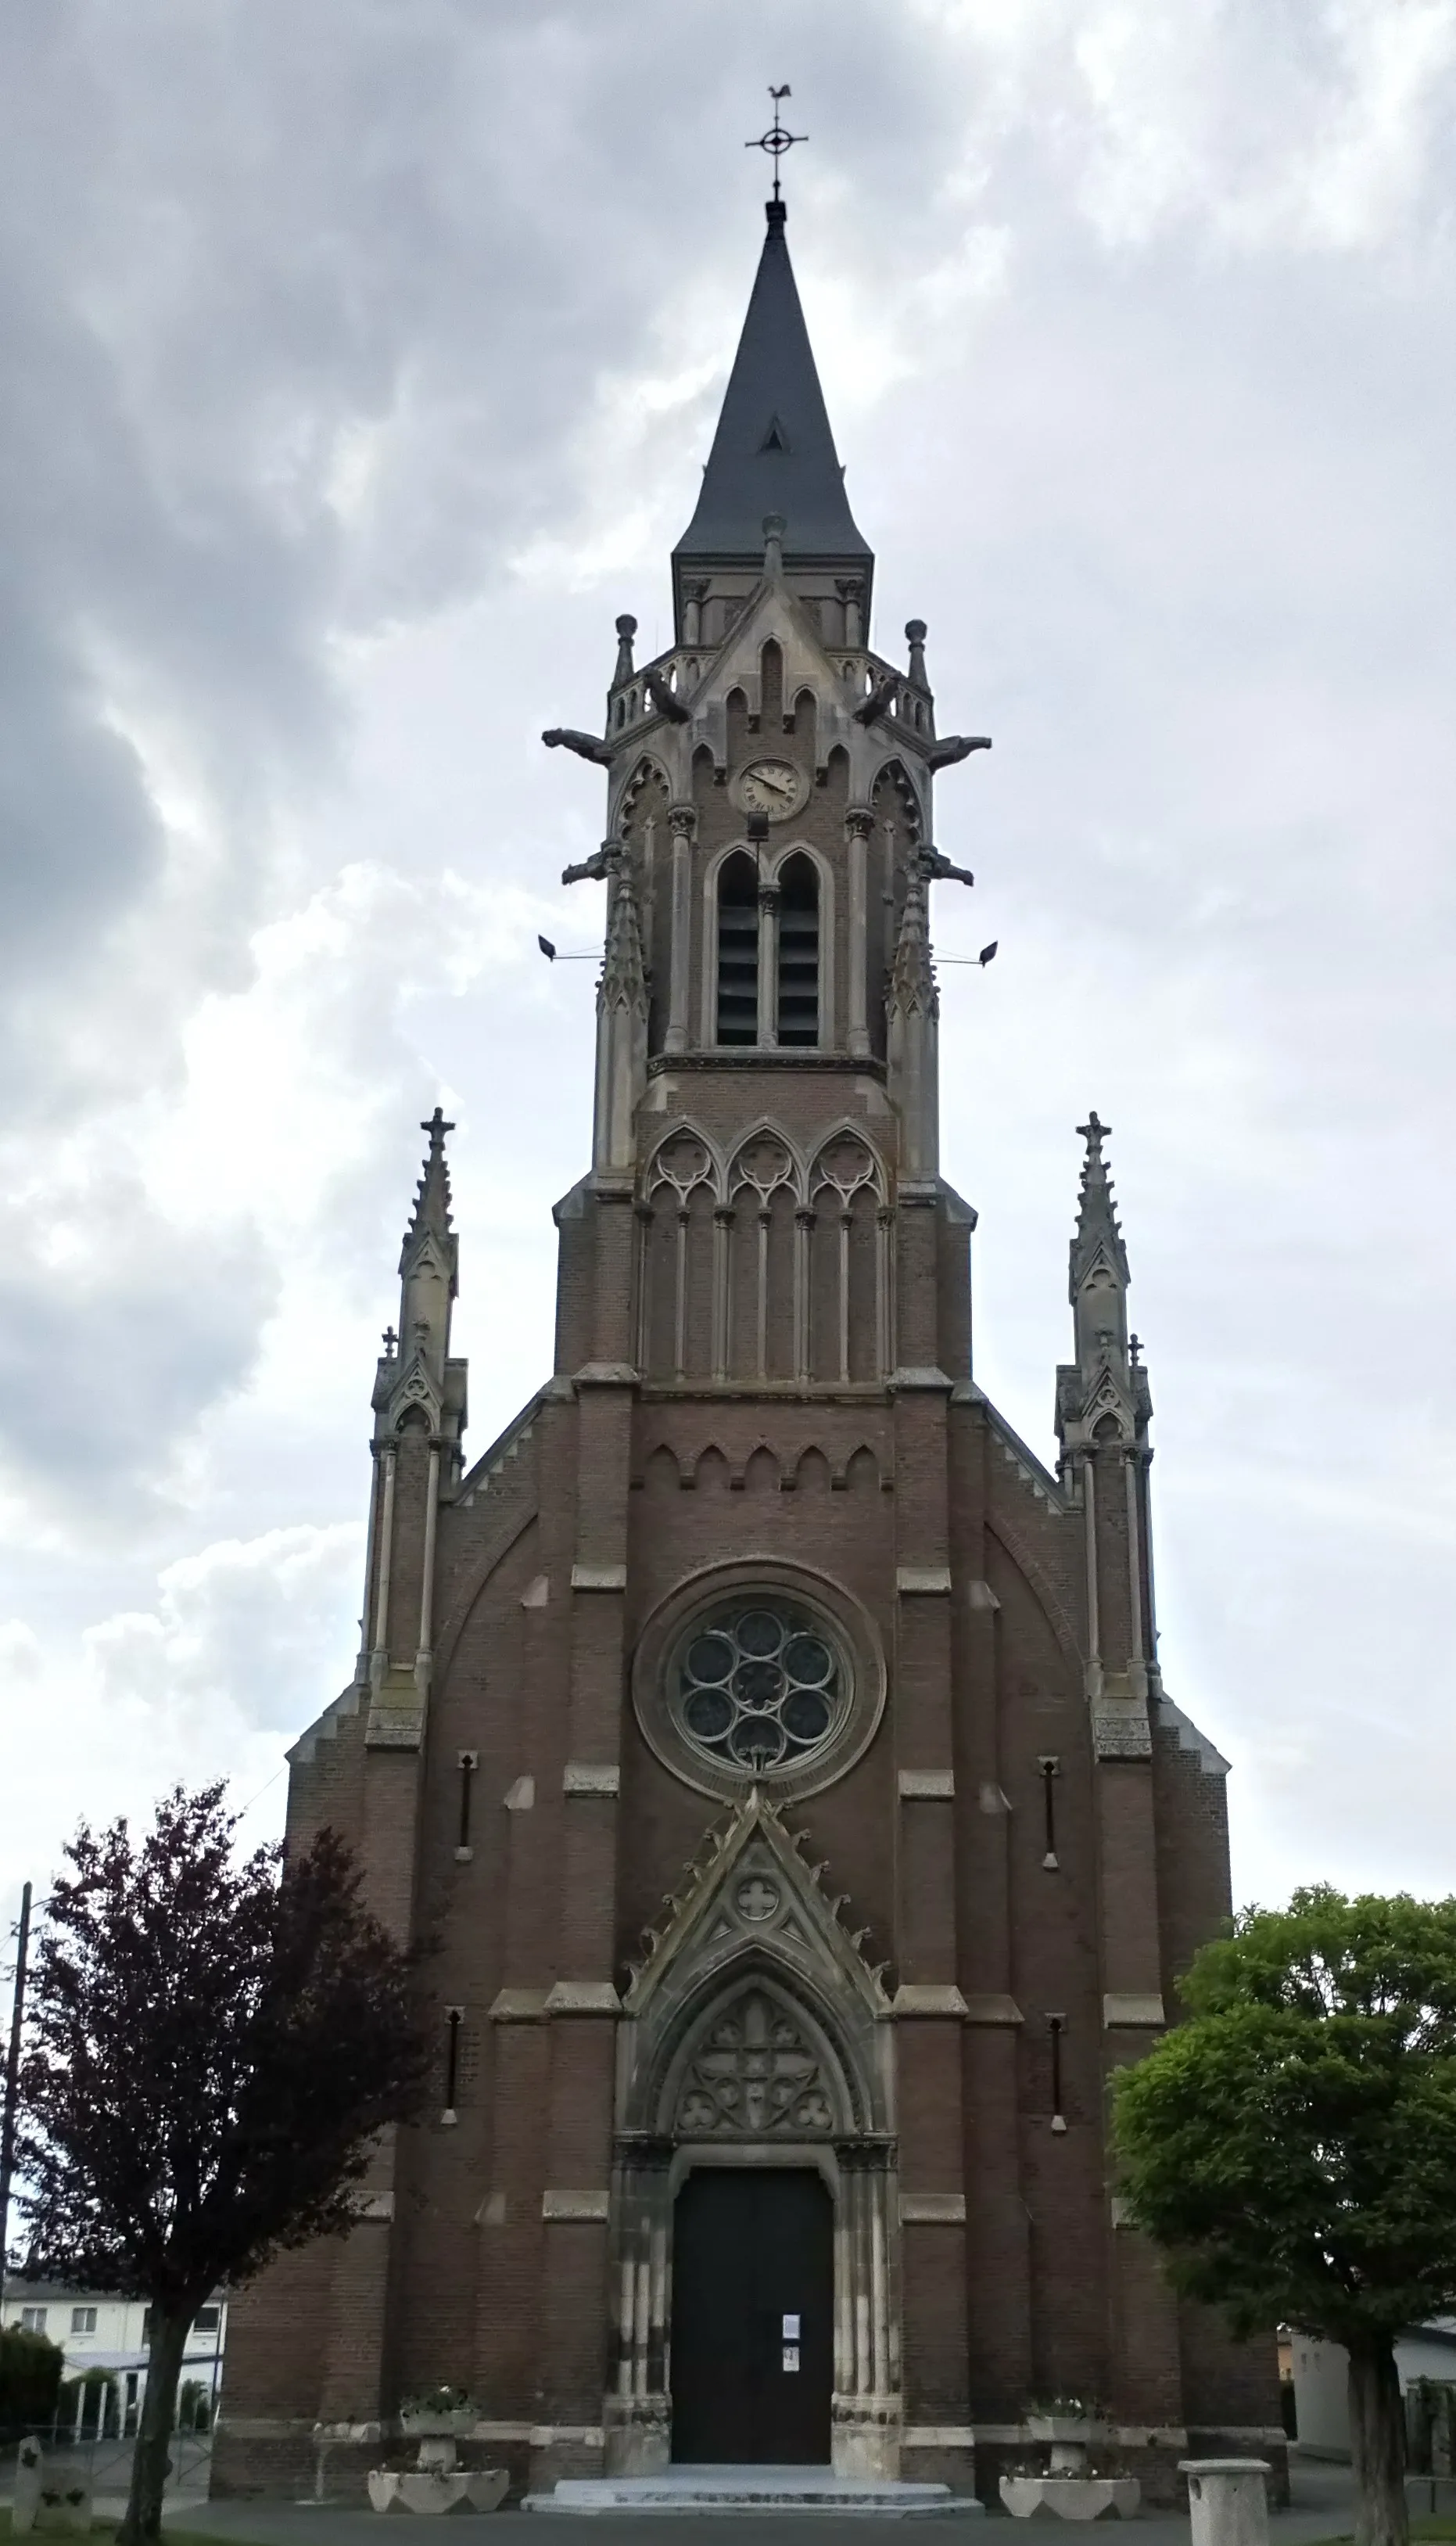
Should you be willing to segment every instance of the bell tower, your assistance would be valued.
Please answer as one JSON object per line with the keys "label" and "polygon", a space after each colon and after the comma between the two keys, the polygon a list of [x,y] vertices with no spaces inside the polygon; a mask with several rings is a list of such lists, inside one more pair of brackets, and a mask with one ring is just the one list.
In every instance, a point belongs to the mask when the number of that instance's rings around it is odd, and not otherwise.
{"label": "bell tower", "polygon": [[602,735],[555,727],[544,735],[607,771],[607,837],[580,874],[608,880],[607,949],[599,995],[595,1166],[643,1179],[632,1359],[652,1387],[882,1388],[899,1365],[967,1375],[968,1336],[923,1297],[938,1246],[913,1217],[917,1201],[963,1238],[970,1215],[938,1192],[937,998],[930,955],[928,889],[936,875],[971,882],[932,849],[931,779],[986,740],[937,734],[923,621],[910,622],[904,667],[875,654],[869,642],[874,558],[851,515],[789,260],[784,204],[776,200],[693,518],[673,554],[675,644],[648,666],[634,662],[635,620],[623,616]]}

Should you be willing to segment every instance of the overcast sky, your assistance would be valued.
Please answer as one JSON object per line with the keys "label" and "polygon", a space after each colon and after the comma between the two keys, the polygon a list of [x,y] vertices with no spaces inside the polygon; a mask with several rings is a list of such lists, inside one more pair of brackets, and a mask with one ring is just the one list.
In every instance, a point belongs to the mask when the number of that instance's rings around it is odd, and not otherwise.
{"label": "overcast sky", "polygon": [[556,1198],[588,1160],[593,970],[542,965],[534,934],[590,943],[601,895],[555,880],[601,836],[598,775],[538,745],[541,725],[598,719],[620,610],[666,641],[669,547],[687,522],[761,244],[767,83],[793,84],[790,242],[857,520],[878,553],[876,643],[894,658],[922,614],[944,726],[992,732],[996,748],[940,781],[937,840],[979,883],[938,889],[942,951],[1002,942],[992,971],[944,973],[944,1172],[979,1207],[977,1372],[1014,1425],[1047,1458],[1083,1118],[1105,1117],[1156,1401],[1158,1569],[1167,1684],[1231,1757],[1236,1891],[1272,1901],[1302,1880],[1452,1891],[1452,1206],[1456,0],[49,0],[0,13],[0,1898],[48,1875],[74,1820],[143,1809],[170,1780],[226,1771],[258,1836],[279,1825],[283,1744],[349,1677],[356,1641],[370,1386],[428,1110],[449,1113],[475,1455],[548,1370]]}

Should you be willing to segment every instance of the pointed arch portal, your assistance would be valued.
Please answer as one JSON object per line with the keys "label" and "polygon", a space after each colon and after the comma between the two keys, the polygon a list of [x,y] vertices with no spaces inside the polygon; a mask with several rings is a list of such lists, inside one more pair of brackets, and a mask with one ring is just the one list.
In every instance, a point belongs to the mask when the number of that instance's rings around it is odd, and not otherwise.
{"label": "pointed arch portal", "polygon": [[611,2226],[615,2310],[611,2386],[604,2404],[608,2472],[653,2472],[675,2459],[831,2464],[843,2475],[896,2474],[901,2436],[898,2162],[888,2002],[774,1809],[755,1791],[719,1835],[627,1995],[618,2085]]}

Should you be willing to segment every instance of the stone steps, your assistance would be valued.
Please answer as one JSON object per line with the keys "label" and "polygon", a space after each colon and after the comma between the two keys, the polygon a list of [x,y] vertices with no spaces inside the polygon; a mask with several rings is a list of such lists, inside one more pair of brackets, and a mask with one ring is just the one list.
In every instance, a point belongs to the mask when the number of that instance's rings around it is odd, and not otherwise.
{"label": "stone steps", "polygon": [[551,2493],[528,2496],[524,2505],[526,2510],[584,2515],[617,2512],[799,2513],[906,2517],[980,2515],[983,2506],[973,2498],[953,2496],[946,2484],[837,2477],[829,2467],[682,2466],[654,2476],[560,2480]]}

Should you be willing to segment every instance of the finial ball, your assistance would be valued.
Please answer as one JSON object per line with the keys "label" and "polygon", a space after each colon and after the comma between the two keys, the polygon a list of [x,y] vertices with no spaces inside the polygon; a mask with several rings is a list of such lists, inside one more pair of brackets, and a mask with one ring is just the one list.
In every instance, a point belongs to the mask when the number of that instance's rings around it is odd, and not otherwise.
{"label": "finial ball", "polygon": [[905,631],[906,638],[913,643],[924,643],[928,634],[927,623],[921,619],[913,619],[906,624]]}
{"label": "finial ball", "polygon": [[615,620],[615,630],[620,638],[630,638],[637,633],[638,621],[632,614],[622,614]]}

